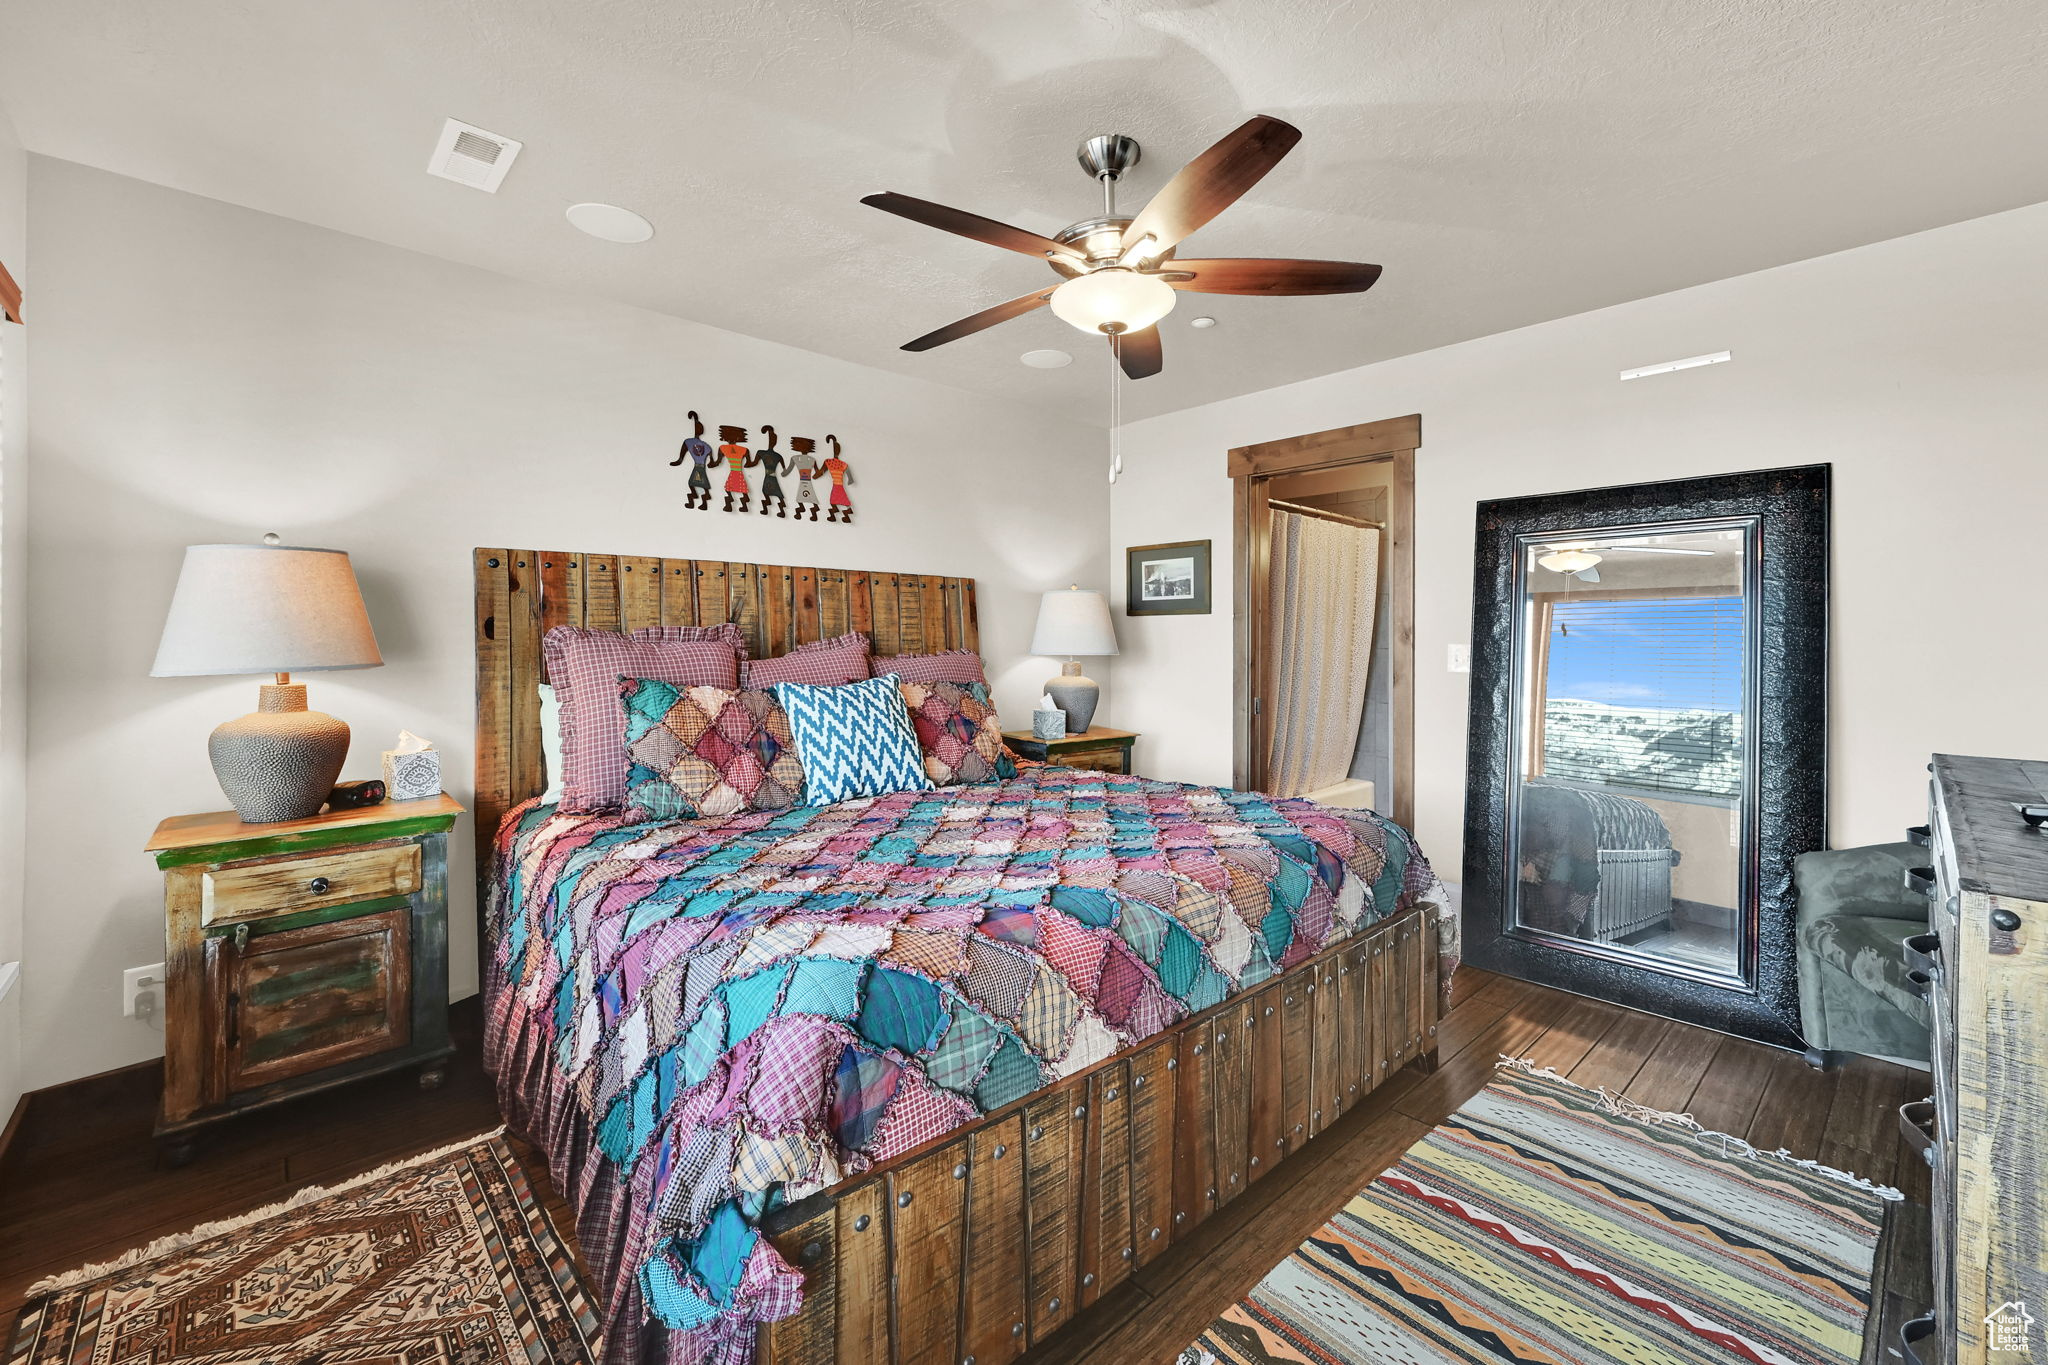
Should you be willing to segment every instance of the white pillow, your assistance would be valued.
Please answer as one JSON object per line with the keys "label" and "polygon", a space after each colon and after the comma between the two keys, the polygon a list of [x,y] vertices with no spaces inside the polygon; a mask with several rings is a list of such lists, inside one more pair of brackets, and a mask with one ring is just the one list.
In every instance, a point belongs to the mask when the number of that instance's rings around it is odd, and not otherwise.
{"label": "white pillow", "polygon": [[541,741],[546,786],[541,798],[544,803],[558,803],[562,795],[564,766],[561,730],[561,713],[555,690],[551,685],[538,685]]}

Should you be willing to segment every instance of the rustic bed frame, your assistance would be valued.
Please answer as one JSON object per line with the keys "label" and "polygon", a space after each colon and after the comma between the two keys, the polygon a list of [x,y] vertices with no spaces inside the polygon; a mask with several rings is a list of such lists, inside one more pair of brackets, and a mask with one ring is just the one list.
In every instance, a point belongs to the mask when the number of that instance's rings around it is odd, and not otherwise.
{"label": "rustic bed frame", "polygon": [[[1221,1209],[1408,1063],[1434,1065],[1438,1010],[1438,939],[1430,906],[1381,923],[1272,979],[1039,1092],[769,1216],[764,1230],[808,1279],[804,1309],[761,1333],[761,1365],[1004,1365],[1059,1330]],[[480,896],[488,891],[494,832],[505,812],[543,790],[537,685],[544,681],[540,635],[560,623],[629,631],[645,625],[738,623],[756,659],[851,630],[867,631],[878,655],[979,647],[973,579],[714,561],[491,548],[475,550],[477,684],[476,839]]]}

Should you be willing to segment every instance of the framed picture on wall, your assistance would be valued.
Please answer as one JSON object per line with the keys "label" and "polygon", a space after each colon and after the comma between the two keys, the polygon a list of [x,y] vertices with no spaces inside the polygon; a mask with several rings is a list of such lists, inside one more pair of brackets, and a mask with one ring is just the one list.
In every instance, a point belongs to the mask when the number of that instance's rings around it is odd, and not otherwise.
{"label": "framed picture on wall", "polygon": [[1204,540],[1128,548],[1126,614],[1132,616],[1211,613],[1211,541]]}

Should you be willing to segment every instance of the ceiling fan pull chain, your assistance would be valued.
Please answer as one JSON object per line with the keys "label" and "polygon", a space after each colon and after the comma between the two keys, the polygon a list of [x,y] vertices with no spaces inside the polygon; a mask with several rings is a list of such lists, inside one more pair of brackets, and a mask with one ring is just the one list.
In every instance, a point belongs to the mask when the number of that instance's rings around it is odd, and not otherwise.
{"label": "ceiling fan pull chain", "polygon": [[1117,482],[1122,466],[1120,446],[1120,385],[1122,376],[1121,357],[1121,335],[1110,334],[1110,457],[1109,482],[1113,485]]}
{"label": "ceiling fan pull chain", "polygon": [[1108,426],[1109,482],[1113,485],[1118,477],[1115,464],[1117,433],[1117,399],[1118,395],[1116,377],[1118,365],[1117,346],[1117,337],[1113,334],[1109,335],[1110,371],[1110,381],[1108,399]]}

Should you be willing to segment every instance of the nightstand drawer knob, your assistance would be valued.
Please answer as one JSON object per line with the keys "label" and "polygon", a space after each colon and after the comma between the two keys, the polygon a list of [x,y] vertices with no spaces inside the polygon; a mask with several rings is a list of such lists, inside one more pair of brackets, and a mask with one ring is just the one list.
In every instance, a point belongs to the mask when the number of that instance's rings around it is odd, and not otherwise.
{"label": "nightstand drawer knob", "polygon": [[331,880],[323,875],[310,880],[307,887],[311,893],[317,895],[326,894],[331,888]]}

